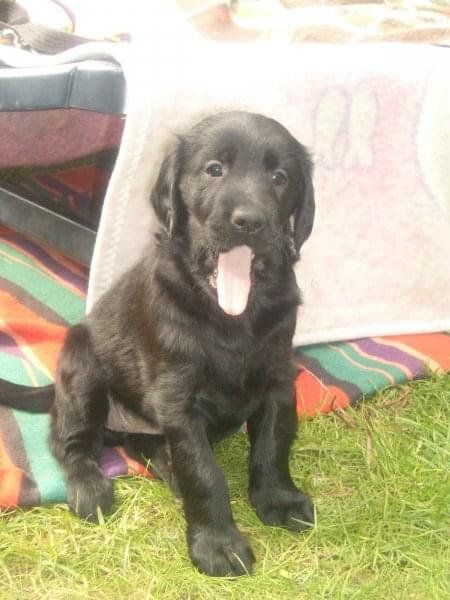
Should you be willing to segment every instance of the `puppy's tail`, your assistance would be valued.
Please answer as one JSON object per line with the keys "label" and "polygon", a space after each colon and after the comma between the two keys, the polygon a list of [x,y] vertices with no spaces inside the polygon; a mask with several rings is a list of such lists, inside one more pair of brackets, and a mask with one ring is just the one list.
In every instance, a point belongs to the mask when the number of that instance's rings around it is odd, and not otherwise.
{"label": "puppy's tail", "polygon": [[[53,403],[55,395],[55,384],[41,387],[33,387],[16,384],[5,380],[0,379],[0,405],[32,413],[45,413],[49,411]],[[111,431],[105,427],[103,431],[103,444],[106,446],[113,446],[122,445],[128,436],[127,433]]]}
{"label": "puppy's tail", "polygon": [[53,384],[42,387],[30,387],[12,383],[4,380],[0,380],[0,404],[5,406],[29,412],[38,413],[48,412],[53,402],[55,391],[55,387]]}

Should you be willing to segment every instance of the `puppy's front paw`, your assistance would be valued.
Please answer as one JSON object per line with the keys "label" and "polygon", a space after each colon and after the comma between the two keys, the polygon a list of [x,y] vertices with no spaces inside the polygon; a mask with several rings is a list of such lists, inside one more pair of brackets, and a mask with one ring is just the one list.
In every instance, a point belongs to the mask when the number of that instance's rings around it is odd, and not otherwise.
{"label": "puppy's front paw", "polygon": [[251,573],[255,559],[251,547],[233,524],[223,529],[213,528],[193,528],[188,531],[188,539],[189,553],[193,564],[204,573],[211,576],[238,576]]}
{"label": "puppy's front paw", "polygon": [[113,485],[112,481],[104,476],[99,469],[88,472],[82,476],[72,477],[68,477],[67,488],[67,501],[71,510],[81,518],[95,523],[98,522],[98,507],[104,514],[109,511],[113,502]]}
{"label": "puppy's front paw", "polygon": [[260,518],[266,525],[286,527],[292,531],[299,532],[309,529],[314,523],[314,506],[310,499],[304,494],[294,487],[277,487],[273,488],[268,486],[257,490],[252,490],[250,494],[250,500]]}

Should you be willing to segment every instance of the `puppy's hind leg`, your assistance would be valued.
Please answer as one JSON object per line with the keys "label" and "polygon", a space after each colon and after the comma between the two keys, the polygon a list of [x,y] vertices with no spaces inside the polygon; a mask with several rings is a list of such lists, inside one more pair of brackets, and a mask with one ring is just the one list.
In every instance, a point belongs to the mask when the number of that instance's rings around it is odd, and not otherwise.
{"label": "puppy's hind leg", "polygon": [[169,444],[163,435],[155,435],[134,433],[127,435],[123,445],[128,455],[132,458],[144,465],[148,464],[156,476],[169,486],[172,491],[176,496],[180,496],[180,491],[174,475]]}
{"label": "puppy's hind leg", "polygon": [[70,328],[60,358],[55,389],[55,401],[51,412],[52,420],[49,442],[53,452],[65,470],[67,477],[67,499],[70,509],[81,517],[94,522],[98,520],[98,509],[105,513],[110,509],[113,499],[113,489],[112,482],[104,476],[100,469],[99,462],[102,446],[104,425],[107,417],[108,406],[106,385],[97,359],[93,351],[88,328],[83,323]]}

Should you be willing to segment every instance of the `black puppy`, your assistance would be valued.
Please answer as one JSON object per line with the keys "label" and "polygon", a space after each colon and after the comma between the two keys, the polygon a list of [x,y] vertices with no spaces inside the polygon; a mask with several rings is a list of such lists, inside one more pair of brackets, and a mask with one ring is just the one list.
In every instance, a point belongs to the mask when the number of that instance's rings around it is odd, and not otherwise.
{"label": "black puppy", "polygon": [[82,517],[95,520],[98,507],[107,512],[113,500],[112,482],[103,475],[98,464],[105,426],[111,413],[126,423],[143,422],[153,434],[146,445],[148,456],[165,477],[172,477],[182,497],[190,556],[194,565],[209,575],[238,575],[251,571],[255,556],[233,521],[225,478],[214,458],[211,444],[247,422],[251,447],[249,498],[262,522],[301,531],[314,521],[312,502],[294,486],[289,470],[289,453],[297,428],[293,380],[296,373],[290,352],[300,298],[293,270],[301,246],[311,232],[315,212],[310,160],[304,147],[277,122],[262,115],[232,111],[207,118],[180,137],[163,163],[150,199],[161,226],[143,259],[101,298],[84,321],[70,329],[60,357],[53,404],[50,443],[67,476],[69,507]]}

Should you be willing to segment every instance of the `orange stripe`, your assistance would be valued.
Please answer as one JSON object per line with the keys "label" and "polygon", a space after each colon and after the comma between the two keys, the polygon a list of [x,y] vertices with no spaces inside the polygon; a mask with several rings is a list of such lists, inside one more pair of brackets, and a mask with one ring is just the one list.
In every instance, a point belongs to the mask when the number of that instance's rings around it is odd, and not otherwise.
{"label": "orange stripe", "polygon": [[0,304],[2,308],[2,320],[8,324],[5,329],[21,348],[30,360],[40,369],[43,367],[51,373],[55,372],[57,357],[64,340],[67,328],[49,322],[24,305],[19,303],[15,297],[4,291],[0,290]]}
{"label": "orange stripe", "polygon": [[7,507],[18,506],[23,472],[13,463],[0,436],[0,507]]}
{"label": "orange stripe", "polygon": [[16,469],[6,470],[0,469],[0,508],[4,508],[17,507],[19,504],[20,490],[23,476],[23,472],[19,469],[15,468]]}
{"label": "orange stripe", "polygon": [[314,374],[299,363],[302,368],[302,370],[295,380],[295,384],[297,404],[297,411],[299,415],[303,415],[314,416],[321,412],[327,413],[338,408],[347,408],[350,404],[350,400],[346,393],[341,389],[331,385],[327,386],[322,383]]}
{"label": "orange stripe", "polygon": [[125,451],[122,447],[115,447],[115,449],[122,457],[125,461],[127,465],[128,469],[128,475],[134,475],[139,474],[149,478],[155,478],[154,473],[148,469],[143,465],[137,461],[129,457]]}
{"label": "orange stripe", "polygon": [[438,370],[450,371],[450,336],[440,333],[434,333],[432,334],[424,334],[397,336],[383,336],[383,341],[387,341],[392,345],[414,356],[425,363],[433,370],[440,371]]}
{"label": "orange stripe", "polygon": [[10,330],[7,324],[0,318],[0,330],[5,331],[10,338],[12,338],[15,344],[20,350],[24,355],[27,361],[34,365],[40,372],[44,374],[51,379],[52,375],[44,363],[40,361],[36,354],[35,349],[31,347],[26,343],[22,337],[16,334]]}

